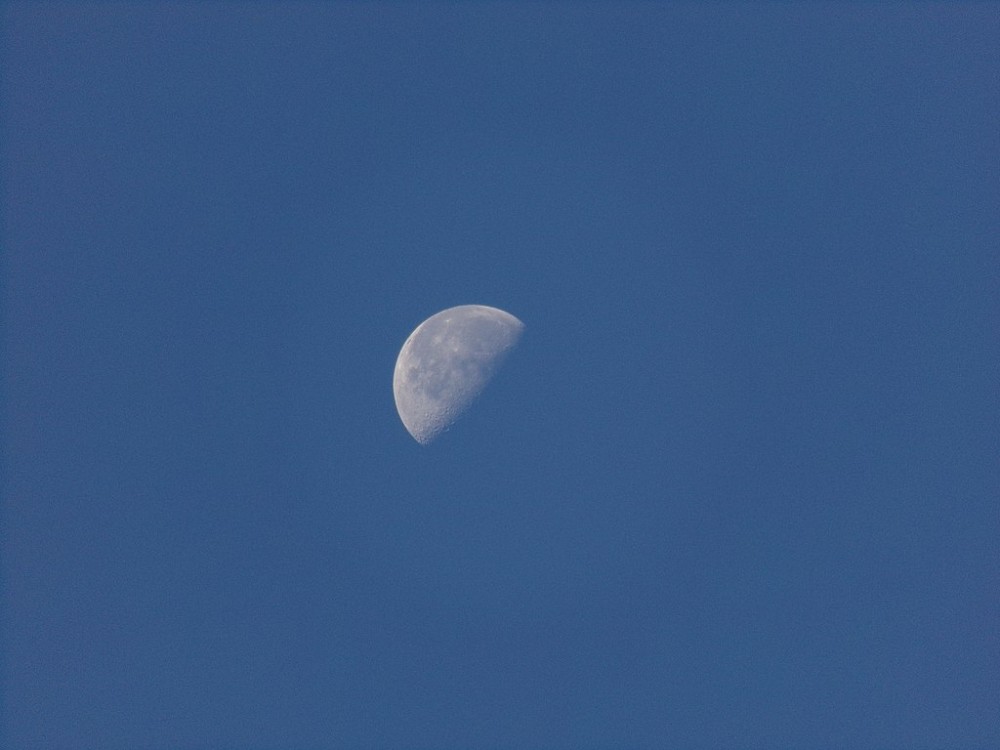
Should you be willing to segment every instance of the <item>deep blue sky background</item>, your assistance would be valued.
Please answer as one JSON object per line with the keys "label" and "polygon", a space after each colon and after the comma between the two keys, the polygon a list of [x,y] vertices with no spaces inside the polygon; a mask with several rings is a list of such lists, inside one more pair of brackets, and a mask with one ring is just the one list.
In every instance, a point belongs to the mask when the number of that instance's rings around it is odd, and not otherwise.
{"label": "deep blue sky background", "polygon": [[[818,4],[54,4],[30,2],[3,6],[3,724],[5,748],[325,748],[610,747],[983,748],[1000,746],[1000,242],[1000,11],[996,4]],[[397,419],[390,386],[395,357],[407,334],[429,314],[465,302],[499,306],[526,322],[523,344],[467,418],[428,449],[415,444]]]}

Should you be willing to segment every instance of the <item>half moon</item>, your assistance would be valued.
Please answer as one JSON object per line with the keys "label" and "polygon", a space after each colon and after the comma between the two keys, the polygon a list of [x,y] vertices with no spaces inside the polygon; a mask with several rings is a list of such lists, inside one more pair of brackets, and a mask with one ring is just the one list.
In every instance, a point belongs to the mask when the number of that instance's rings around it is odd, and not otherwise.
{"label": "half moon", "polygon": [[403,424],[417,442],[426,445],[454,423],[480,394],[518,342],[525,325],[514,316],[497,308],[480,305],[464,305],[447,309],[432,316],[419,325],[406,340],[398,356],[394,370],[393,385],[396,407]]}

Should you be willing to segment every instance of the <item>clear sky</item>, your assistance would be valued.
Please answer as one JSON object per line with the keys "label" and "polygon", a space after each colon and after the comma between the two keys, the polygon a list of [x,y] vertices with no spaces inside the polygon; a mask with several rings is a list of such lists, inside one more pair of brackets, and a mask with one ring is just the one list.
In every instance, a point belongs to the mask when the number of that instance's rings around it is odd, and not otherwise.
{"label": "clear sky", "polygon": [[[996,4],[252,3],[19,3],[2,6],[3,310],[2,740],[9,749],[646,748],[996,748],[1000,743],[1000,6]],[[496,305],[525,322],[523,342],[464,420],[428,448],[413,441],[394,411],[391,373],[403,340],[425,317],[457,304]]]}

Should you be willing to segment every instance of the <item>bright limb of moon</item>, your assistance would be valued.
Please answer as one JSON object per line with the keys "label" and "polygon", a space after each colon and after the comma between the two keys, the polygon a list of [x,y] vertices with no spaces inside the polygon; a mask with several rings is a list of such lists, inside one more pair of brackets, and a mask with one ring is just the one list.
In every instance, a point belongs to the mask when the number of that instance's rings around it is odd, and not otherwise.
{"label": "bright limb of moon", "polygon": [[495,374],[504,360],[517,344],[523,332],[524,324],[514,316],[497,308],[480,305],[463,305],[444,310],[432,316],[419,325],[406,340],[397,358],[393,380],[393,389],[397,410],[404,425],[416,441],[426,446],[457,420],[480,394]]}

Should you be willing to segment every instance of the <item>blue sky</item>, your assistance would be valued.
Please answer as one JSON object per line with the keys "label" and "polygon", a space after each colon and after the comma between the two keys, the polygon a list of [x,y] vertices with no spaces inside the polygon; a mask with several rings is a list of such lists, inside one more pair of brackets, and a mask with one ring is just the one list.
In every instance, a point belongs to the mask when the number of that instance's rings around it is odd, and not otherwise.
{"label": "blue sky", "polygon": [[[1000,235],[1000,15],[995,4],[161,4],[5,3],[3,11],[3,732],[8,748],[715,747],[987,748],[1000,744],[1000,599],[1000,355],[997,239]],[[527,324],[522,344],[468,415],[430,448],[416,445],[396,416],[390,382],[404,338],[428,315],[457,304],[497,305]]]}

